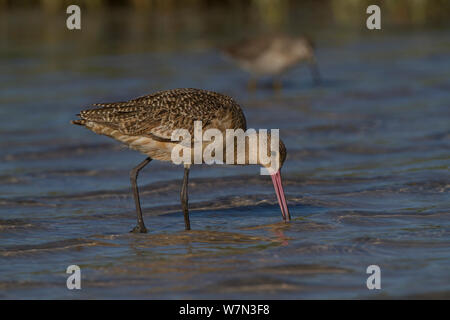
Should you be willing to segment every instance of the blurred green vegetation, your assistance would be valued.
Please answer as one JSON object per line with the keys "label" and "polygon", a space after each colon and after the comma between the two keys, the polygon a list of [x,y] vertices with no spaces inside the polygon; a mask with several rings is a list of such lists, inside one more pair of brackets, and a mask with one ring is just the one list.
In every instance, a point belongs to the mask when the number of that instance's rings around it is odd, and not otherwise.
{"label": "blurred green vegetation", "polygon": [[[114,53],[130,53],[154,51],[171,52],[181,48],[191,50],[203,50],[207,48],[220,48],[245,37],[272,32],[283,32],[293,34],[307,34],[320,43],[341,43],[356,37],[375,37],[381,33],[367,30],[365,21],[367,17],[366,9],[369,4],[377,4],[381,7],[382,32],[403,32],[410,33],[412,29],[431,28],[441,29],[450,27],[450,0],[306,0],[302,1],[282,0],[104,0],[0,0],[0,58],[32,56],[38,51],[49,58],[49,63],[57,63],[59,68],[66,63],[64,57],[71,54],[82,55]],[[79,4],[82,9],[82,31],[68,31],[65,22],[67,16],[65,8],[71,4]]]}
{"label": "blurred green vegetation", "polygon": [[184,9],[197,9],[202,10],[210,8],[221,8],[221,10],[244,11],[250,11],[258,15],[269,24],[278,24],[286,18],[290,11],[303,6],[307,8],[318,7],[331,12],[334,19],[340,23],[351,24],[365,18],[363,15],[354,15],[355,11],[364,12],[366,7],[371,4],[378,4],[382,9],[383,18],[387,17],[389,22],[400,24],[441,24],[449,22],[450,10],[450,0],[444,0],[316,0],[187,0],[0,0],[0,11],[11,10],[19,8],[35,8],[48,12],[59,12],[69,5],[74,4],[80,5],[83,9],[96,10],[115,7],[128,8],[134,10],[163,12],[168,13]]}

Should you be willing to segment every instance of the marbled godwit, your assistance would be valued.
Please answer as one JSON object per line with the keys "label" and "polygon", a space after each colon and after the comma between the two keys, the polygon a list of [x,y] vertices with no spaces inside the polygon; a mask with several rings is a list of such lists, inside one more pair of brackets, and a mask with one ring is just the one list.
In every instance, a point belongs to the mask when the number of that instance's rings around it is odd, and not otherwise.
{"label": "marbled godwit", "polygon": [[[282,86],[278,79],[282,73],[301,62],[308,62],[310,67],[314,83],[320,83],[320,76],[314,52],[315,50],[313,42],[308,38],[303,36],[293,37],[285,35],[271,35],[264,37],[260,37],[248,40],[244,40],[236,44],[224,49],[224,53],[231,58],[243,69],[250,73],[252,76],[257,77],[268,75],[273,77],[274,87]],[[250,80],[249,86],[254,87],[256,84],[256,80]]]}
{"label": "marbled godwit", "polygon": [[[172,150],[177,143],[171,140],[172,132],[177,129],[186,129],[193,135],[194,121],[202,121],[204,130],[211,128],[217,129],[224,133],[228,129],[239,129],[246,130],[246,119],[239,105],[231,98],[221,94],[198,89],[174,89],[144,96],[124,102],[93,104],[98,108],[84,110],[78,115],[81,119],[72,121],[73,124],[82,125],[96,133],[111,137],[146,155],[146,159],[130,171],[130,177],[137,214],[137,226],[131,231],[143,233],[147,231],[143,220],[137,183],[137,178],[139,171],[154,159],[162,161],[171,161]],[[280,138],[279,143],[279,170],[271,176],[284,220],[289,222],[290,216],[282,185],[280,170],[286,157],[286,149]],[[185,223],[185,229],[190,231],[190,224],[188,208],[188,180],[190,165],[185,164],[183,182],[181,190],[181,200]],[[246,148],[246,165],[249,161],[249,148]]]}

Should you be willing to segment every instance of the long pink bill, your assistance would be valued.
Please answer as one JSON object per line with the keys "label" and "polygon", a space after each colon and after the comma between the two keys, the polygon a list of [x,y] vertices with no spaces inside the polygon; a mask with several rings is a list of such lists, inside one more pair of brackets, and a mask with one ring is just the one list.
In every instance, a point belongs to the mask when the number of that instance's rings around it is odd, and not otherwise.
{"label": "long pink bill", "polygon": [[280,208],[282,213],[283,219],[283,220],[288,221],[291,219],[284,192],[282,184],[280,169],[276,173],[271,175],[272,180],[277,197]]}

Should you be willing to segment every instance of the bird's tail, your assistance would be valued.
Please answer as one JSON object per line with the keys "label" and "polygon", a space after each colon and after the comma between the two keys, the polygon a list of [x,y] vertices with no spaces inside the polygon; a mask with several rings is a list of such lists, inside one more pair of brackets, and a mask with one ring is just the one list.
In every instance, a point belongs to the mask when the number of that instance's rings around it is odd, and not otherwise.
{"label": "bird's tail", "polygon": [[86,120],[82,119],[78,120],[72,120],[71,123],[75,125],[79,125],[84,126],[86,124]]}

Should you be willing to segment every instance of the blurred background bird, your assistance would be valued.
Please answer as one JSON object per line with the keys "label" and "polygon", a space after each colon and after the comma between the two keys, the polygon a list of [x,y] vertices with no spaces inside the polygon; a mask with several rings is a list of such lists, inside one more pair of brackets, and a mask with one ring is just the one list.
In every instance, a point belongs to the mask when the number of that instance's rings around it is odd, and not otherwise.
{"label": "blurred background bird", "polygon": [[311,39],[305,36],[291,36],[284,34],[272,34],[274,35],[262,36],[242,40],[230,46],[222,49],[226,56],[230,58],[241,68],[250,73],[251,77],[247,87],[254,89],[257,85],[257,80],[264,76],[268,76],[272,77],[273,85],[275,89],[282,88],[281,75],[302,62],[308,64],[310,68],[313,81],[316,84],[320,83],[320,75],[315,54],[315,46]]}

